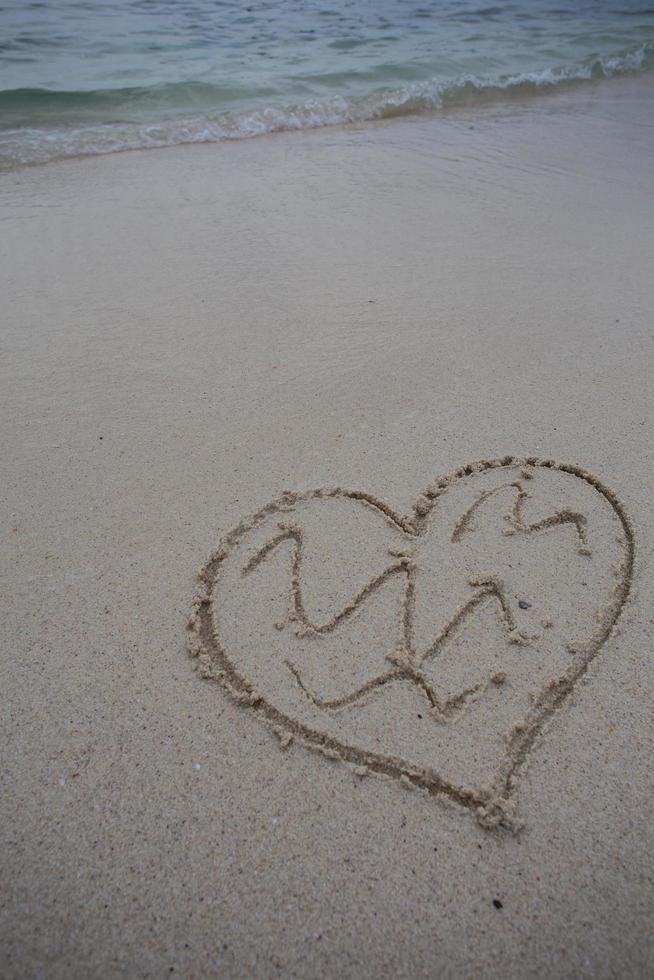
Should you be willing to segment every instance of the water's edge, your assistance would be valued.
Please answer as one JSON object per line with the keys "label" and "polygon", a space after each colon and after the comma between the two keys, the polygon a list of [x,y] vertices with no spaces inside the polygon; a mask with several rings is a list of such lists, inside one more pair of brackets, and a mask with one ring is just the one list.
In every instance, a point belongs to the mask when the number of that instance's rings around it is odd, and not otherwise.
{"label": "water's edge", "polygon": [[[196,83],[159,86],[151,89],[129,88],[81,92],[37,89],[12,89],[0,93],[0,169],[5,171],[67,158],[132,150],[250,138],[267,134],[371,121],[520,99],[595,80],[654,71],[654,39],[616,56],[591,58],[568,66],[496,77],[462,75],[450,81],[435,80],[418,82],[350,98],[334,97],[324,102],[313,100],[296,105],[268,106],[240,111],[211,111],[217,95],[213,86]],[[137,118],[142,109],[155,107],[162,114],[168,106],[170,118],[142,121]],[[187,115],[184,109],[193,104],[197,112]]]}

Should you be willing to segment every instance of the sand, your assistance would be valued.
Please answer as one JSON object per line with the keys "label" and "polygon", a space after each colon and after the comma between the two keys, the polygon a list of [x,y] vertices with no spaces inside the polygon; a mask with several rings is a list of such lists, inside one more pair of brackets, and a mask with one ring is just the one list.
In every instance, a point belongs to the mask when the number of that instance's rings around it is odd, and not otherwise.
{"label": "sand", "polygon": [[523,104],[256,140],[77,160],[2,176],[2,609],[2,976],[8,977],[646,977],[654,970],[652,796],[652,328],[654,248],[652,82],[628,78],[579,88]]}

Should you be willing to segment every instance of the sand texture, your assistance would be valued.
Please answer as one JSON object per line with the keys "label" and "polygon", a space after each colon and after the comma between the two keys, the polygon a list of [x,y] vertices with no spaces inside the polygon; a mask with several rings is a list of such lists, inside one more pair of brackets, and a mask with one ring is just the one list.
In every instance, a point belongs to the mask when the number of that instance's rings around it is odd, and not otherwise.
{"label": "sand texture", "polygon": [[652,82],[625,78],[511,106],[220,145],[114,155],[5,174],[0,181],[3,349],[2,361],[2,878],[0,975],[7,978],[204,977],[647,977],[654,969],[652,464],[654,249]]}

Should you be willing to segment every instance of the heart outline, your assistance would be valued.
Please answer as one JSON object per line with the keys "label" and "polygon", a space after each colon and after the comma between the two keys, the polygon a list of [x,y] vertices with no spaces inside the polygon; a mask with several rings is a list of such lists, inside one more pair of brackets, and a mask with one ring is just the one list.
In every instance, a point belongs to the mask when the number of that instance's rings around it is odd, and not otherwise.
{"label": "heart outline", "polygon": [[[219,682],[236,702],[250,706],[279,736],[283,748],[294,739],[310,749],[354,765],[361,774],[368,771],[390,777],[426,791],[431,795],[445,797],[475,813],[484,827],[515,827],[515,793],[519,776],[537,737],[546,723],[566,701],[597,656],[616,626],[631,590],[635,553],[635,538],[632,523],[618,497],[597,478],[578,466],[535,457],[506,456],[469,464],[438,480],[418,496],[409,515],[402,516],[382,501],[363,491],[321,488],[300,493],[287,491],[241,522],[225,535],[198,574],[200,588],[192,603],[193,610],[188,625],[191,635],[188,646],[202,676]],[[507,741],[506,761],[501,774],[501,791],[492,797],[455,785],[431,769],[425,769],[400,758],[382,755],[344,743],[329,733],[317,731],[291,718],[255,690],[251,682],[241,674],[222,646],[213,615],[213,594],[222,564],[248,533],[273,514],[286,512],[294,503],[320,497],[344,497],[363,502],[377,510],[391,523],[413,538],[419,536],[436,501],[455,481],[485,470],[517,467],[541,467],[562,471],[583,480],[605,498],[620,521],[624,535],[625,553],[621,577],[600,629],[586,646],[581,658],[539,693],[524,722],[514,727]]]}

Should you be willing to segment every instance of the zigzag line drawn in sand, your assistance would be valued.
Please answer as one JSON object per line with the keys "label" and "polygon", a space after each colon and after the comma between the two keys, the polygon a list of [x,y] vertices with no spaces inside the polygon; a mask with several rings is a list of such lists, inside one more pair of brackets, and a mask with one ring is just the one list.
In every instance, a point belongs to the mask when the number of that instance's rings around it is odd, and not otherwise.
{"label": "zigzag line drawn in sand", "polygon": [[[299,493],[287,492],[230,531],[199,573],[200,590],[193,601],[189,647],[203,677],[218,680],[238,702],[250,706],[275,729],[284,747],[293,739],[327,756],[353,764],[360,775],[369,771],[394,778],[434,795],[442,795],[475,813],[483,827],[514,827],[515,793],[518,777],[544,724],[554,717],[585,673],[616,626],[632,585],[635,550],[633,527],[619,499],[596,478],[579,467],[541,458],[509,456],[470,464],[441,479],[420,494],[409,516],[403,517],[372,495],[336,487]],[[524,520],[524,505],[528,494],[521,481],[532,479],[536,468],[558,471],[583,481],[609,503],[621,526],[624,555],[610,601],[602,610],[592,637],[581,649],[575,649],[570,666],[536,695],[524,721],[513,726],[506,739],[506,754],[493,790],[473,791],[450,782],[434,770],[348,744],[328,732],[293,719],[264,696],[238,668],[223,647],[214,615],[214,592],[224,562],[248,533],[276,514],[281,518],[299,503],[322,498],[348,498],[370,507],[410,540],[418,540],[425,532],[427,520],[440,497],[457,481],[471,475],[502,468],[520,470],[520,478],[481,493],[456,524],[451,539],[454,544],[473,528],[475,516],[492,494],[512,488],[517,495],[512,509],[505,517],[505,534],[536,535],[558,526],[570,526],[575,532],[578,553],[589,556],[586,515],[565,509],[530,524]],[[469,582],[477,591],[457,611],[426,650],[419,655],[414,640],[415,566],[408,555],[395,551],[387,568],[367,583],[339,612],[323,623],[312,622],[305,609],[301,583],[303,529],[282,519],[278,524],[278,533],[246,563],[240,572],[245,578],[285,542],[292,543],[290,608],[286,621],[276,624],[280,630],[290,623],[298,636],[330,634],[393,577],[404,577],[402,608],[402,643],[390,659],[389,668],[340,698],[326,699],[309,689],[296,666],[286,661],[291,676],[309,702],[329,715],[398,680],[409,681],[421,691],[435,720],[447,723],[460,713],[491,684],[502,685],[504,678],[500,673],[443,701],[421,671],[426,661],[437,656],[453,633],[481,603],[493,602],[509,641],[529,644],[532,638],[518,630],[505,595],[502,582],[491,577]]]}
{"label": "zigzag line drawn in sand", "polygon": [[[517,493],[512,512],[504,516],[509,526],[503,531],[506,536],[517,532],[528,533],[549,529],[565,524],[570,524],[575,527],[579,543],[578,549],[580,554],[590,554],[586,535],[587,519],[583,514],[566,510],[558,512],[540,521],[526,525],[523,518],[524,503],[528,496],[520,481],[514,481],[481,493],[478,498],[463,515],[455,527],[451,539],[452,543],[460,541],[464,534],[473,528],[473,516],[487,500],[501,491],[508,489],[515,489]],[[524,472],[523,478],[532,479],[531,474]]]}
{"label": "zigzag line drawn in sand", "polygon": [[[315,624],[308,619],[302,596],[301,573],[303,545],[303,532],[300,528],[279,524],[280,533],[264,546],[246,565],[241,574],[247,575],[271,554],[279,545],[288,540],[293,541],[291,584],[292,608],[285,621],[293,623],[298,636],[331,633],[392,577],[398,575],[405,577],[402,611],[403,644],[387,660],[394,666],[366,682],[350,693],[340,698],[329,700],[321,698],[306,686],[298,669],[290,663],[286,662],[298,685],[314,704],[322,708],[337,709],[354,704],[376,689],[397,681],[408,681],[416,685],[426,696],[434,719],[444,721],[456,716],[485,685],[478,685],[464,690],[442,702],[420,668],[426,660],[435,656],[443,644],[476,607],[488,598],[496,599],[510,643],[529,643],[532,638],[519,632],[507,602],[503,585],[499,579],[471,580],[471,586],[479,588],[478,592],[458,610],[428,649],[421,656],[415,649],[413,629],[416,566],[407,556],[397,554],[398,562],[389,566],[382,574],[373,579],[338,613],[324,624]],[[494,674],[488,683],[501,684],[500,675]],[[525,525],[525,532],[542,529]],[[286,624],[282,622],[275,625],[281,630]]]}

